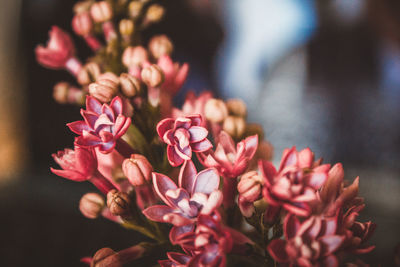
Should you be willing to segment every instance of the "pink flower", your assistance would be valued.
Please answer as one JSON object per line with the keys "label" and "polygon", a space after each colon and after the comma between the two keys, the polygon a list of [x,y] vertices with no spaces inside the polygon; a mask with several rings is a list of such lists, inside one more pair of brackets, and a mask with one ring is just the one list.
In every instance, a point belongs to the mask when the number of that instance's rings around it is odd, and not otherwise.
{"label": "pink flower", "polygon": [[238,201],[238,205],[242,214],[246,217],[250,217],[254,212],[254,207],[253,202],[261,198],[262,194],[263,179],[256,171],[252,171],[244,174],[241,178],[239,183],[237,187],[239,195]]}
{"label": "pink flower", "polygon": [[198,158],[204,166],[216,168],[219,172],[221,176],[229,178],[235,178],[239,176],[245,172],[248,167],[250,161],[254,155],[257,149],[258,143],[258,136],[256,135],[248,137],[238,143],[235,149],[235,144],[231,136],[222,130],[218,139],[219,141],[217,146],[215,152],[209,150],[203,153],[198,154]]}
{"label": "pink flower", "polygon": [[153,183],[155,190],[158,195],[166,205],[154,205],[144,210],[143,213],[147,218],[154,221],[170,223],[174,225],[170,234],[171,241],[175,240],[175,237],[184,232],[192,230],[192,225],[196,220],[199,214],[212,214],[222,204],[222,193],[218,190],[220,181],[218,173],[213,169],[207,169],[197,173],[194,165],[192,161],[186,161],[180,169],[179,178],[179,187],[168,177],[162,174],[157,173],[153,173]]}
{"label": "pink flower", "polygon": [[211,142],[207,138],[208,130],[200,126],[202,123],[202,116],[197,114],[198,115],[193,115],[184,117],[180,117],[175,120],[171,118],[167,118],[159,122],[157,126],[157,130],[158,134],[163,141],[163,142],[167,143],[167,154],[169,162],[173,166],[179,166],[186,160],[190,160],[192,157],[192,151],[197,152],[203,152],[211,148],[212,146]]}
{"label": "pink flower", "polygon": [[[176,108],[172,108],[172,117],[175,119],[179,117],[186,116],[193,114],[200,114],[204,119],[205,117],[204,107],[208,100],[212,98],[212,93],[209,91],[203,91],[200,95],[196,97],[195,93],[193,91],[189,91],[186,96],[186,98],[181,110]],[[201,126],[206,128],[207,121],[203,120]]]}
{"label": "pink flower", "polygon": [[74,57],[75,52],[75,48],[72,40],[70,36],[65,32],[56,26],[53,26],[49,34],[50,38],[47,44],[47,48],[41,45],[37,46],[35,50],[37,61],[42,65],[49,68],[55,69],[59,69],[66,68],[76,75],[81,68],[80,64]]}
{"label": "pink flower", "polygon": [[336,219],[322,220],[320,218],[312,217],[302,223],[298,219],[294,214],[288,214],[285,219],[283,227],[285,240],[277,239],[271,241],[267,248],[274,260],[287,266],[329,266],[327,267],[339,266],[337,258],[334,254],[340,247],[344,241],[344,237],[336,234],[337,223]]}
{"label": "pink flower", "polygon": [[116,145],[117,141],[125,134],[131,122],[131,119],[124,116],[123,113],[123,105],[121,97],[116,97],[111,101],[110,105],[106,104],[102,104],[94,98],[90,96],[87,96],[86,101],[86,110],[81,109],[81,114],[85,120],[80,121],[76,121],[66,125],[75,133],[80,135],[76,140],[76,144],[83,147],[99,147],[99,150],[104,153],[108,153],[112,151]]}
{"label": "pink flower", "polygon": [[366,205],[352,206],[343,216],[339,216],[339,223],[340,223],[338,232],[342,234],[346,237],[345,241],[343,245],[343,250],[356,254],[363,254],[371,252],[375,247],[374,245],[369,246],[365,244],[370,238],[374,232],[376,228],[376,224],[370,221],[365,223],[357,222],[356,219],[358,217],[359,213]]}
{"label": "pink flower", "polygon": [[247,238],[247,237],[233,229],[223,226],[218,219],[208,215],[200,215],[198,218],[197,225],[195,231],[186,233],[179,236],[176,241],[186,251],[188,251],[194,255],[187,264],[188,267],[202,266],[215,267],[221,267],[226,265],[226,254],[234,250],[245,254],[245,249],[244,244],[253,242]]}
{"label": "pink flower", "polygon": [[99,190],[106,194],[110,190],[115,188],[107,179],[98,172],[97,167],[97,159],[94,150],[90,148],[86,148],[75,146],[74,150],[70,149],[66,149],[63,151],[58,151],[57,153],[52,155],[53,159],[59,164],[62,170],[55,169],[51,168],[51,171],[55,174],[64,178],[78,182],[89,181],[93,183]]}
{"label": "pink flower", "polygon": [[164,82],[161,86],[161,90],[168,92],[171,95],[175,95],[179,90],[181,88],[187,77],[189,69],[189,65],[186,63],[181,66],[180,67],[178,63],[174,63],[171,58],[167,55],[163,55],[158,60],[157,64],[162,70],[164,74],[165,78]]}
{"label": "pink flower", "polygon": [[281,164],[277,172],[275,168],[269,161],[259,161],[259,168],[264,178],[265,184],[263,194],[266,200],[275,211],[280,207],[282,207],[291,213],[301,216],[308,216],[311,211],[310,202],[317,200],[317,191],[324,184],[328,177],[328,172],[331,165],[319,165],[319,163],[314,163],[314,156],[309,148],[303,150],[298,153],[295,147],[291,149],[286,149],[283,153]]}
{"label": "pink flower", "polygon": [[191,259],[191,256],[186,255],[181,253],[172,252],[168,252],[167,254],[168,260],[162,260],[158,261],[161,267],[182,267],[187,266],[187,265]]}

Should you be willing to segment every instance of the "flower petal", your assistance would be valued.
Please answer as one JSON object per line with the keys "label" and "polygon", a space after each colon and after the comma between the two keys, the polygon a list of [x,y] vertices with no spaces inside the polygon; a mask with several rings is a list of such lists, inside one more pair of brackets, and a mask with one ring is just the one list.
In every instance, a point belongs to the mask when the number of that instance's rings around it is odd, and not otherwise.
{"label": "flower petal", "polygon": [[173,226],[170,231],[169,236],[170,240],[173,245],[177,244],[177,241],[180,236],[187,233],[192,232],[193,232],[194,228],[194,224],[187,224],[189,225],[179,226]]}
{"label": "flower petal", "polygon": [[82,131],[84,130],[88,131],[92,130],[90,128],[85,121],[77,121],[69,123],[67,125],[71,131],[79,135],[82,135]]}
{"label": "flower petal", "polygon": [[175,190],[178,188],[174,182],[168,177],[162,174],[156,173],[153,172],[153,185],[155,190],[158,195],[167,205],[172,206],[173,206],[171,202],[167,199],[166,194],[167,190]]}
{"label": "flower petal", "polygon": [[244,156],[248,158],[248,159],[252,159],[257,150],[258,146],[258,135],[255,135],[248,137],[243,141],[245,145],[245,152]]}
{"label": "flower petal", "polygon": [[268,246],[267,249],[272,258],[278,262],[288,262],[288,256],[285,249],[286,245],[286,241],[284,240],[278,239],[274,239],[276,240],[272,240]]}
{"label": "flower petal", "polygon": [[167,154],[168,160],[171,165],[171,166],[175,167],[181,165],[184,161],[185,160],[181,158],[180,155],[177,154],[175,150],[175,146],[172,146],[168,145],[167,150]]}
{"label": "flower petal", "polygon": [[174,120],[170,118],[168,118],[161,120],[157,125],[157,132],[161,139],[164,135],[166,131],[171,129],[173,127],[174,121]]}
{"label": "flower petal", "polygon": [[195,143],[191,143],[190,145],[193,151],[196,152],[203,152],[208,150],[212,148],[213,145],[212,144],[208,139],[203,139],[205,140]]}
{"label": "flower petal", "polygon": [[193,192],[198,192],[202,193],[209,194],[215,190],[217,190],[219,186],[220,181],[220,177],[217,172],[216,169],[210,168],[209,168],[198,173],[196,177],[194,185]]}
{"label": "flower petal", "polygon": [[345,238],[344,236],[334,235],[330,235],[332,236],[324,236],[318,239],[323,244],[323,248],[324,256],[329,255],[336,251],[342,244]]}
{"label": "flower petal", "polygon": [[203,207],[201,211],[201,214],[210,214],[218,208],[222,203],[223,199],[223,195],[221,191],[217,190],[216,190],[212,192],[208,198],[206,203]]}
{"label": "flower petal", "polygon": [[51,171],[55,174],[62,177],[73,181],[80,182],[88,180],[89,177],[85,176],[78,172],[73,170],[62,170],[50,168]]}
{"label": "flower petal", "polygon": [[300,227],[300,222],[298,218],[295,215],[291,214],[287,214],[285,219],[284,222],[284,233],[285,237],[287,240],[291,239],[295,236],[297,232]]}
{"label": "flower petal", "polygon": [[149,219],[153,221],[161,222],[165,222],[163,218],[167,214],[173,213],[175,211],[172,208],[164,205],[156,205],[149,207],[141,212]]}
{"label": "flower petal", "polygon": [[123,113],[123,103],[122,99],[118,96],[114,97],[110,104],[110,106],[113,111],[115,115],[116,116],[117,116]]}
{"label": "flower petal", "polygon": [[193,126],[189,128],[188,131],[190,133],[190,137],[189,141],[192,143],[197,142],[199,142],[206,138],[208,134],[208,130],[203,127],[197,126]]}
{"label": "flower petal", "polygon": [[184,188],[191,196],[193,192],[193,188],[195,180],[197,173],[194,163],[190,160],[187,161],[186,160],[180,170],[179,177],[179,187]]}
{"label": "flower petal", "polygon": [[95,98],[91,96],[88,95],[86,98],[86,107],[87,111],[90,111],[96,113],[100,115],[101,113],[102,104]]}

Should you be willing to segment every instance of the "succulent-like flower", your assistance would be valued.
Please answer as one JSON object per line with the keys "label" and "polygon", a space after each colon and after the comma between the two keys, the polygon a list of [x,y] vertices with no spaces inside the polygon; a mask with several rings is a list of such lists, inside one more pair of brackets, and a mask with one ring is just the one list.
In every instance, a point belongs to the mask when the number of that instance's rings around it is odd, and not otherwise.
{"label": "succulent-like flower", "polygon": [[247,237],[233,229],[223,226],[217,218],[207,215],[199,215],[195,231],[186,233],[179,236],[176,241],[185,251],[188,251],[194,255],[187,264],[188,267],[202,266],[213,267],[221,267],[226,265],[226,258],[225,254],[231,252],[235,245],[239,247],[238,251],[244,252],[244,248],[241,246],[247,243],[253,243]]}
{"label": "succulent-like flower", "polygon": [[185,62],[181,67],[178,63],[174,63],[171,58],[167,55],[162,55],[158,60],[157,65],[160,67],[164,74],[164,81],[161,86],[161,90],[167,92],[171,95],[175,95],[179,90],[181,88],[187,77],[189,69],[189,65]]}
{"label": "succulent-like flower", "polygon": [[115,188],[104,176],[99,173],[97,169],[98,165],[94,150],[91,148],[87,148],[76,146],[74,150],[70,149],[66,149],[63,151],[59,151],[55,154],[51,155],[54,159],[60,166],[63,170],[55,169],[51,168],[51,171],[55,174],[64,178],[78,182],[89,181],[93,183],[99,190],[106,194],[109,191]]}
{"label": "succulent-like flower", "polygon": [[263,194],[268,203],[275,208],[282,207],[291,213],[301,216],[308,216],[311,211],[311,207],[309,203],[317,199],[317,191],[324,184],[328,177],[328,172],[330,168],[330,164],[319,165],[319,163],[314,163],[314,156],[309,148],[303,150],[298,152],[294,146],[292,149],[286,149],[283,153],[281,164],[277,172],[275,168],[269,161],[259,161],[259,168],[264,177],[265,184]]}
{"label": "succulent-like flower", "polygon": [[172,242],[180,233],[190,231],[192,226],[184,227],[192,224],[196,221],[199,214],[213,214],[222,202],[222,193],[218,190],[220,181],[220,177],[215,169],[206,169],[198,173],[192,161],[185,161],[184,165],[181,167],[179,175],[179,187],[168,177],[162,174],[157,173],[153,173],[153,183],[155,190],[158,195],[166,205],[155,205],[148,208],[143,211],[144,215],[151,220],[161,222],[170,223],[176,226],[171,230],[170,237]]}
{"label": "succulent-like flower", "polygon": [[98,147],[101,152],[108,153],[112,151],[116,145],[116,143],[120,137],[125,134],[131,122],[131,119],[124,116],[123,113],[123,103],[121,97],[116,97],[111,101],[110,105],[106,104],[102,104],[97,100],[91,96],[87,96],[86,101],[86,110],[81,109],[81,114],[85,120],[77,121],[67,124],[67,125],[72,131],[80,136],[76,139],[75,143],[80,146],[85,147]]}
{"label": "succulent-like flower", "polygon": [[345,237],[336,234],[337,224],[336,219],[334,218],[328,220],[315,217],[311,217],[302,223],[299,220],[294,214],[288,214],[285,219],[283,227],[284,227],[284,232],[285,240],[281,239],[276,239],[271,241],[267,248],[271,256],[278,262],[290,266],[324,266],[335,267],[339,266],[338,260],[334,254],[340,247],[343,243]]}
{"label": "succulent-like flower", "polygon": [[171,118],[167,118],[160,121],[157,126],[157,132],[162,141],[168,144],[167,151],[168,160],[172,166],[179,166],[186,160],[190,160],[192,157],[192,152],[203,152],[211,148],[212,146],[211,142],[207,139],[208,131],[207,129],[201,126],[202,122],[202,118],[200,114],[183,117],[180,117],[175,120]]}
{"label": "succulent-like flower", "polygon": [[212,167],[216,168],[219,172],[221,176],[229,178],[235,178],[241,175],[245,172],[248,167],[250,161],[254,155],[257,149],[258,143],[258,135],[250,136],[236,144],[236,148],[234,142],[230,135],[223,131],[221,131],[218,139],[219,141],[217,146],[215,152],[210,150],[203,153],[199,153],[198,157],[202,164],[207,167]]}
{"label": "succulent-like flower", "polygon": [[67,68],[70,71],[76,76],[81,68],[81,65],[74,56],[75,54],[75,48],[72,40],[69,34],[68,34],[56,26],[53,26],[49,34],[50,39],[49,40],[46,47],[38,45],[35,50],[37,61],[42,65],[48,68],[57,69]]}

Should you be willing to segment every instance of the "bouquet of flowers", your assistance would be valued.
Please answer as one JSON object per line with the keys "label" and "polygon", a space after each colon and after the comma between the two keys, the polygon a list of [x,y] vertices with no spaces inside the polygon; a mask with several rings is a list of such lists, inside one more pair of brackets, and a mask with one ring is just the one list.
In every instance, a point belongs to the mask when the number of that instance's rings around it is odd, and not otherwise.
{"label": "bouquet of flowers", "polygon": [[[373,222],[357,222],[357,216],[364,207],[363,199],[358,196],[359,177],[351,183],[345,182],[343,168],[340,163],[331,166],[316,158],[309,148],[298,151],[295,147],[285,150],[278,168],[271,163],[272,147],[264,138],[261,126],[246,122],[246,105],[239,99],[222,100],[213,97],[212,93],[207,91],[197,95],[193,92],[188,93],[181,109],[173,106],[173,98],[183,85],[188,74],[189,65],[174,62],[171,57],[174,45],[166,35],[155,36],[146,44],[142,43],[141,32],[161,19],[166,10],[159,4],[149,0],[110,0],[104,1],[84,0],[75,4],[72,26],[75,33],[83,38],[94,54],[83,63],[76,58],[74,44],[69,34],[54,25],[50,32],[50,39],[46,46],[39,45],[35,50],[38,62],[47,68],[68,70],[76,79],[78,86],[63,81],[54,86],[54,98],[57,102],[81,105],[82,120],[68,123],[68,128],[76,135],[73,148],[57,152],[52,156],[62,169],[50,169],[54,174],[77,182],[90,181],[101,193],[87,193],[80,200],[80,211],[90,220],[101,216],[146,236],[146,241],[120,251],[104,248],[97,251],[93,257],[86,257],[81,260],[91,266],[122,266],[145,258],[150,265],[173,266],[264,266],[334,266],[355,260],[348,255],[369,253],[375,247],[366,244],[376,226]],[[356,260],[353,266],[364,264]]]}

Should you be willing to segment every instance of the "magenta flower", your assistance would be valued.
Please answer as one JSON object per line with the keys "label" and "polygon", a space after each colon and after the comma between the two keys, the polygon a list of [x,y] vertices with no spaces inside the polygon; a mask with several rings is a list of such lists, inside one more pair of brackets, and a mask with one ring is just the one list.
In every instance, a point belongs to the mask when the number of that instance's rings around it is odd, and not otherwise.
{"label": "magenta flower", "polygon": [[121,97],[116,97],[111,101],[110,105],[106,104],[102,104],[97,100],[90,96],[86,96],[86,110],[81,109],[81,114],[84,120],[80,121],[76,121],[66,125],[75,133],[80,135],[76,140],[76,144],[83,147],[98,147],[102,153],[108,153],[112,151],[116,145],[121,145],[117,149],[123,156],[130,157],[131,151],[122,154],[122,148],[123,144],[127,145],[121,138],[125,133],[130,125],[131,119],[124,116],[123,113],[123,105]]}
{"label": "magenta flower", "polygon": [[223,226],[218,219],[208,215],[200,215],[198,218],[196,230],[194,231],[186,233],[179,236],[176,241],[184,250],[193,254],[193,256],[187,264],[188,267],[202,266],[215,267],[221,267],[226,265],[226,254],[234,250],[245,254],[245,249],[244,245],[247,243],[252,244],[252,241],[242,234],[233,229]]}
{"label": "magenta flower", "polygon": [[220,177],[215,169],[207,169],[197,173],[194,165],[192,161],[185,161],[179,173],[179,187],[168,177],[162,174],[157,173],[153,173],[153,183],[155,190],[158,195],[166,205],[154,205],[144,210],[143,213],[148,219],[159,222],[172,223],[174,226],[171,231],[170,236],[171,241],[175,240],[175,237],[185,232],[191,231],[193,228],[192,224],[195,222],[199,214],[213,214],[221,204],[222,200],[222,193],[218,190],[220,181]]}
{"label": "magenta flower", "polygon": [[164,74],[165,80],[161,86],[161,90],[167,92],[171,95],[175,95],[179,90],[181,88],[187,77],[189,69],[189,65],[186,63],[181,66],[180,67],[178,63],[174,63],[171,58],[167,55],[163,55],[158,60],[157,64],[162,70]]}
{"label": "magenta flower", "polygon": [[75,54],[75,48],[72,40],[70,36],[65,32],[56,26],[53,26],[49,34],[50,38],[48,43],[46,47],[38,45],[35,50],[37,61],[42,65],[49,68],[55,69],[59,69],[66,68],[70,71],[76,76],[81,68],[81,65],[74,56]]}
{"label": "magenta flower", "polygon": [[167,154],[169,162],[173,166],[179,166],[186,160],[191,160],[192,156],[192,151],[197,152],[203,152],[211,148],[212,146],[211,142],[207,138],[208,130],[200,126],[202,123],[202,116],[197,114],[198,115],[193,115],[184,117],[180,117],[175,120],[171,118],[167,118],[160,121],[157,126],[157,132],[163,142],[167,143]]}
{"label": "magenta flower", "polygon": [[[193,114],[200,114],[204,119],[205,115],[204,108],[208,100],[212,98],[212,93],[209,91],[204,91],[198,96],[195,95],[195,92],[191,91],[189,91],[186,95],[185,101],[182,107],[182,109],[173,108],[172,111],[172,118],[177,119],[175,118],[186,116]],[[206,128],[207,124],[207,120],[203,120],[201,126]]]}
{"label": "magenta flower", "polygon": [[[279,208],[282,207],[291,213],[301,216],[308,216],[311,211],[310,201],[311,202],[317,199],[317,191],[324,184],[328,177],[328,173],[330,166],[329,164],[321,165],[314,163],[314,156],[309,148],[297,152],[295,146],[291,149],[286,149],[283,153],[282,159],[279,171],[276,171],[275,167],[269,161],[259,161],[259,168],[264,178],[264,187],[263,194],[265,198],[270,205],[269,213],[272,210],[278,211]],[[271,214],[265,217],[270,218]]]}
{"label": "magenta flower", "polygon": [[168,252],[167,254],[168,260],[162,260],[158,261],[161,267],[180,267],[187,266],[187,265],[191,259],[191,256],[186,255],[181,253],[172,252]]}
{"label": "magenta flower", "polygon": [[271,241],[267,248],[273,259],[285,266],[323,266],[334,267],[339,266],[338,260],[334,254],[340,247],[344,241],[344,237],[336,234],[337,224],[336,219],[329,219],[329,220],[312,217],[302,223],[298,219],[294,214],[288,214],[285,219],[284,224],[284,234],[285,240],[277,239]]}
{"label": "magenta flower", "polygon": [[97,169],[97,159],[94,150],[90,148],[86,148],[75,146],[74,150],[70,149],[66,149],[63,151],[59,151],[55,154],[51,154],[54,159],[60,166],[63,170],[55,169],[51,168],[51,171],[55,174],[64,178],[78,182],[89,181],[93,183],[96,187],[104,193],[107,194],[108,191],[115,188],[104,176],[100,174]]}
{"label": "magenta flower", "polygon": [[198,157],[202,164],[207,167],[212,167],[216,168],[219,172],[221,176],[228,178],[235,178],[241,175],[245,172],[249,165],[249,163],[256,151],[258,146],[258,135],[250,136],[236,144],[236,148],[234,141],[228,133],[221,131],[218,139],[219,141],[217,146],[215,152],[211,151],[211,150],[198,154]]}

